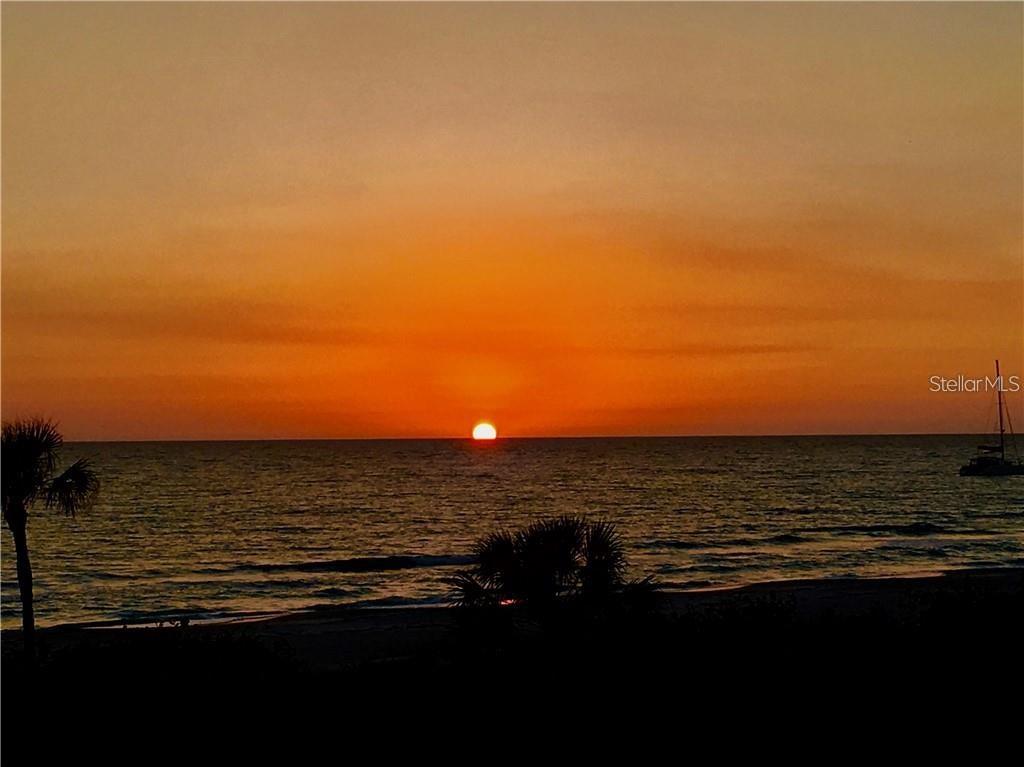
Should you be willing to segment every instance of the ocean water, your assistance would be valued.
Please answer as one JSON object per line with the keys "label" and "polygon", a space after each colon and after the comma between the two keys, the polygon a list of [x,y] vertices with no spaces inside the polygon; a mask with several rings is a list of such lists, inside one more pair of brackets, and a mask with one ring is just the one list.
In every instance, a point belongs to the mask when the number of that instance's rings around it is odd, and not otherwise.
{"label": "ocean water", "polygon": [[[444,578],[465,561],[476,537],[547,515],[582,514],[615,522],[627,544],[633,575],[652,574],[669,587],[693,588],[795,578],[912,574],[967,567],[1024,565],[1024,478],[961,478],[956,473],[979,439],[974,436],[699,438],[503,440],[487,444],[459,440],[158,443],[80,443],[66,446],[66,458],[89,457],[104,482],[100,499],[92,509],[71,520],[36,508],[29,530],[40,624],[103,620],[153,620],[182,615],[219,617],[338,604],[416,604],[440,601],[445,592]],[[2,622],[16,626],[19,610],[12,545],[5,529],[2,541]]]}

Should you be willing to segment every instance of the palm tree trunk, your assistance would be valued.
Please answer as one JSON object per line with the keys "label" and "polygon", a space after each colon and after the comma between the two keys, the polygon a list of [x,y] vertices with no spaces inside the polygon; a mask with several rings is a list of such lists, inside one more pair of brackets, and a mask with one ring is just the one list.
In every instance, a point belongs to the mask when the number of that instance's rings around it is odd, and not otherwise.
{"label": "palm tree trunk", "polygon": [[17,575],[22,605],[23,627],[23,644],[26,652],[31,658],[34,654],[35,627],[33,598],[33,577],[27,542],[26,524],[17,522],[10,526],[15,545],[17,566]]}

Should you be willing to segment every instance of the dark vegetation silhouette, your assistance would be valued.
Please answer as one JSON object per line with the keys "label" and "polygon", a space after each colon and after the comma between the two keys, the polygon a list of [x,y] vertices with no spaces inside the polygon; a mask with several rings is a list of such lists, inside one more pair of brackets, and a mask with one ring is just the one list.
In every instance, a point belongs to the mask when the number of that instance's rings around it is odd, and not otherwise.
{"label": "dark vegetation silhouette", "polygon": [[4,520],[11,532],[16,550],[17,575],[22,606],[24,647],[27,653],[33,654],[35,626],[33,602],[33,578],[27,539],[27,526],[29,511],[38,504],[71,516],[90,505],[99,489],[98,479],[86,460],[80,459],[60,472],[59,467],[63,438],[53,422],[42,419],[27,419],[3,423],[0,453],[0,469],[2,489],[2,511]]}
{"label": "dark vegetation silhouette", "polygon": [[494,608],[517,605],[536,615],[548,615],[568,608],[585,613],[603,612],[616,607],[652,609],[657,586],[651,577],[629,582],[626,577],[628,564],[624,546],[614,524],[602,521],[592,522],[576,516],[563,516],[539,521],[517,531],[502,530],[484,537],[475,546],[473,567],[459,571],[449,580],[451,605],[467,608]]}

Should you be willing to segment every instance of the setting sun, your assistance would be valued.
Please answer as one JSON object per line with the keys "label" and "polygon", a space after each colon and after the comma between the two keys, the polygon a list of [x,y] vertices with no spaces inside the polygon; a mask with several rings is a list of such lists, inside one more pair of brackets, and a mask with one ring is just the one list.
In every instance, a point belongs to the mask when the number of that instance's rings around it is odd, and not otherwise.
{"label": "setting sun", "polygon": [[472,437],[475,440],[494,440],[497,436],[497,432],[494,426],[489,423],[483,422],[478,424],[473,428]]}

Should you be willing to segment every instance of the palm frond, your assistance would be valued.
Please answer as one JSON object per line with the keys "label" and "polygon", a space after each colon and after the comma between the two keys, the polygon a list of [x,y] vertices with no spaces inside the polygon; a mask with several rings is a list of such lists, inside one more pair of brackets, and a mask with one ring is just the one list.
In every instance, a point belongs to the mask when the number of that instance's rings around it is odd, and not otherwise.
{"label": "palm frond", "polygon": [[614,524],[604,521],[590,523],[587,527],[584,548],[584,556],[587,560],[608,562],[618,572],[624,572],[626,564],[625,548]]}
{"label": "palm frond", "polygon": [[586,524],[580,517],[563,516],[557,518],[542,520],[530,525],[517,536],[517,548],[521,556],[528,560],[550,567],[561,572],[570,571],[575,567],[583,549]]}
{"label": "palm frond", "polygon": [[22,446],[33,445],[37,454],[49,456],[54,459],[63,445],[63,438],[54,422],[48,419],[40,418],[16,419],[2,424],[2,447],[17,444]]}
{"label": "palm frond", "polygon": [[614,525],[608,522],[595,522],[587,525],[585,532],[583,559],[580,575],[580,588],[584,595],[590,597],[606,595],[622,586],[627,564],[624,546]]}
{"label": "palm frond", "polygon": [[88,461],[83,458],[74,463],[50,483],[46,493],[46,506],[52,508],[58,508],[66,514],[72,516],[91,505],[99,489],[99,481],[96,473],[92,470]]}
{"label": "palm frond", "polygon": [[623,596],[627,607],[636,612],[643,613],[651,613],[655,611],[663,597],[662,586],[651,574],[643,578],[628,582],[623,589]]}
{"label": "palm frond", "polygon": [[578,517],[564,516],[533,523],[516,535],[516,551],[523,577],[520,587],[520,595],[525,601],[540,605],[551,602],[575,585],[576,578],[583,541],[584,521]]}
{"label": "palm frond", "polygon": [[4,514],[13,506],[24,508],[30,505],[40,493],[44,493],[49,480],[56,468],[60,450],[63,444],[63,438],[52,421],[39,418],[3,422],[0,440],[0,462],[2,466],[2,495]]}
{"label": "palm frond", "polygon": [[448,600],[452,606],[470,608],[493,607],[500,603],[500,596],[495,589],[490,588],[478,578],[474,572],[466,570],[461,570],[444,580],[450,588]]}
{"label": "palm frond", "polygon": [[507,531],[499,531],[490,534],[481,539],[476,545],[474,553],[477,565],[476,572],[477,576],[489,586],[502,588],[514,588],[518,564],[515,549],[515,538],[513,534]]}

